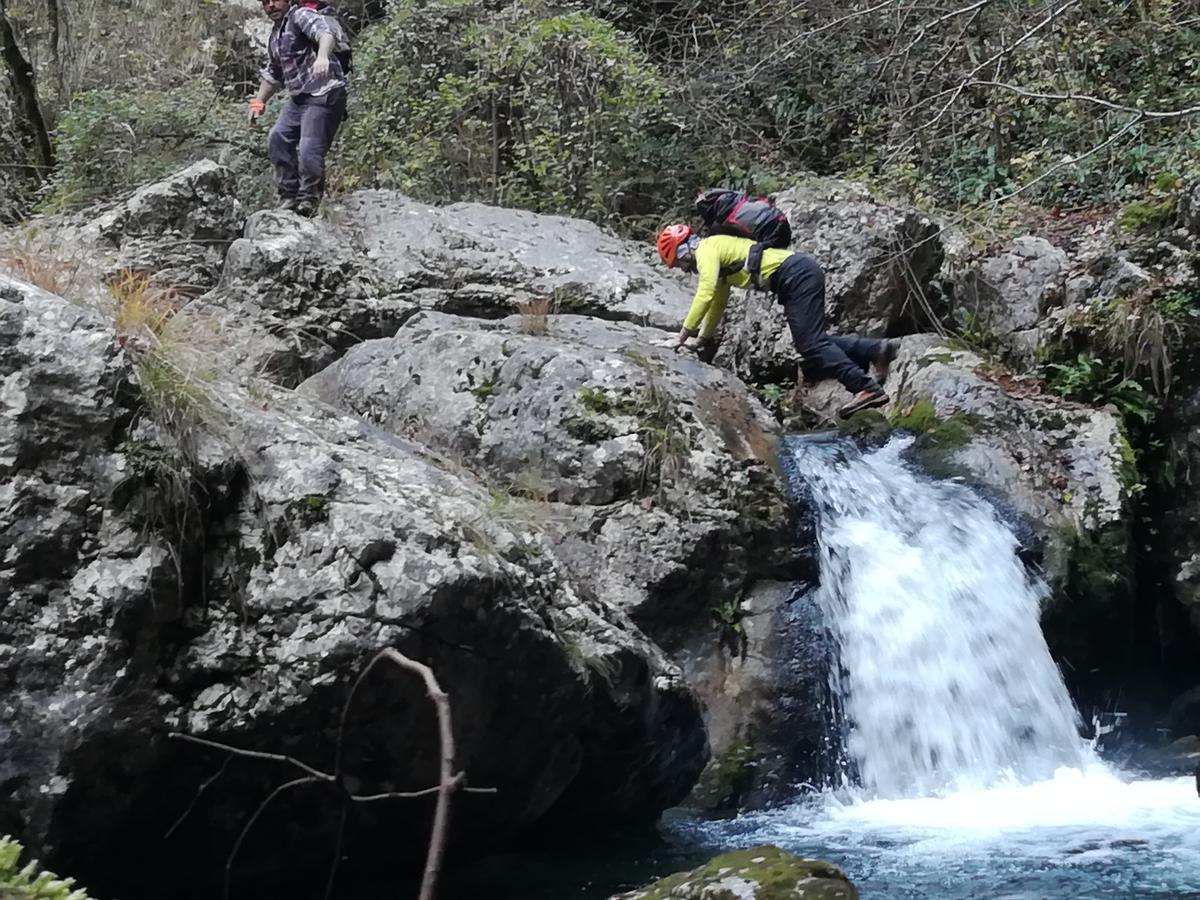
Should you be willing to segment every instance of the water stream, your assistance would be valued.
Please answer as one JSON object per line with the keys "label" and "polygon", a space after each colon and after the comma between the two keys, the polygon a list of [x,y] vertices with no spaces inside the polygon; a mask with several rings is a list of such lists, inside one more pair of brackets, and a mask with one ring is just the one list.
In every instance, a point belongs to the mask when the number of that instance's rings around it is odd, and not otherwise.
{"label": "water stream", "polygon": [[1192,778],[1144,780],[1104,764],[1080,733],[1080,720],[1037,624],[1045,587],[1019,560],[1016,538],[990,505],[963,485],[922,477],[903,460],[904,438],[865,454],[845,444],[796,439],[788,448],[818,514],[822,585],[816,593],[841,654],[832,676],[844,710],[843,737],[848,766],[841,787],[781,808],[724,822],[683,822],[675,827],[679,839],[726,847],[767,842],[843,864],[866,898],[1200,898],[1200,801]]}
{"label": "water stream", "polygon": [[844,766],[836,787],[777,808],[717,822],[669,815],[661,847],[584,854],[542,853],[494,865],[527,873],[510,892],[493,871],[454,897],[466,897],[486,883],[489,898],[597,898],[695,864],[721,850],[767,843],[841,864],[867,900],[1047,900],[1051,898],[1200,900],[1200,801],[1193,778],[1146,779],[1107,765],[1081,735],[1081,724],[1037,623],[1045,586],[1020,562],[1016,538],[990,505],[965,486],[922,476],[903,460],[904,438],[867,453],[843,443],[795,439],[789,444],[790,466],[818,513],[821,583],[812,600],[821,607],[840,657],[832,667],[832,693],[840,698]]}

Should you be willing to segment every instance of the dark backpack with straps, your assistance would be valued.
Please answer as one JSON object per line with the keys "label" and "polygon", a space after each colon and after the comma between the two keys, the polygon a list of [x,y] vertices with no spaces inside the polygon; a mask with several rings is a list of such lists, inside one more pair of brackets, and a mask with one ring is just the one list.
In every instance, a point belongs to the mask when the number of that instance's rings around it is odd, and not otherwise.
{"label": "dark backpack with straps", "polygon": [[744,192],[721,188],[713,188],[701,192],[696,198],[696,208],[707,234],[724,234],[751,239],[768,247],[786,249],[791,241],[791,230],[787,217],[766,198],[752,198]]}
{"label": "dark backpack with straps", "polygon": [[[353,55],[350,45],[349,33],[334,7],[322,0],[301,0],[296,6],[314,11],[333,19],[339,36],[334,46],[333,55],[338,61],[344,75],[348,75],[353,69]],[[309,43],[314,43],[298,28],[294,28],[295,33]]]}

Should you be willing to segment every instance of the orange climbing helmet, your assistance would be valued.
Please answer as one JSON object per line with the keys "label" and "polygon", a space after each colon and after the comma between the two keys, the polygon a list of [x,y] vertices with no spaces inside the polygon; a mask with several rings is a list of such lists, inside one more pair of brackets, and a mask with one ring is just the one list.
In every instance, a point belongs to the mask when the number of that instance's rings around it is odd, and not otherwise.
{"label": "orange climbing helmet", "polygon": [[693,233],[692,229],[686,224],[674,224],[668,226],[661,231],[657,239],[657,249],[661,259],[669,267],[675,267],[679,247],[689,239]]}

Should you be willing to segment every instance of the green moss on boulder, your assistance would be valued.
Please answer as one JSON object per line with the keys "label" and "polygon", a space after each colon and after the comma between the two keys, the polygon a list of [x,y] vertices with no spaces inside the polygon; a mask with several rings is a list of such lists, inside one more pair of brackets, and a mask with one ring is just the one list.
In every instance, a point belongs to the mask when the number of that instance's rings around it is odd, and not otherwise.
{"label": "green moss on boulder", "polygon": [[860,894],[840,869],[828,862],[801,858],[770,845],[724,853],[692,871],[672,875],[642,889],[620,895],[612,900],[802,900],[857,900]]}

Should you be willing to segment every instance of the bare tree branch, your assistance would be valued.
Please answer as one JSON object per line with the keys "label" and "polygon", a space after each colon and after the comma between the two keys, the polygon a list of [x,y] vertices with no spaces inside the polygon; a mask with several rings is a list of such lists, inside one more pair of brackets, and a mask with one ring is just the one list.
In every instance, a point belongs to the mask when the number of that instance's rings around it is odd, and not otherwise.
{"label": "bare tree branch", "polygon": [[1165,120],[1182,118],[1200,113],[1200,106],[1196,106],[1174,110],[1150,110],[1124,105],[1086,94],[1041,92],[1033,91],[1004,82],[989,80],[972,80],[971,86],[993,87],[1009,91],[1027,98],[1056,101],[1077,101],[1089,103],[1115,111],[1132,113],[1144,119],[1156,119]]}
{"label": "bare tree branch", "polygon": [[[242,749],[217,741],[176,732],[169,733],[169,737],[230,754],[230,759],[236,756],[285,764],[304,772],[304,776],[278,786],[255,810],[237,837],[226,864],[224,897],[228,900],[233,863],[250,829],[274,799],[291,788],[312,784],[335,785],[343,797],[335,847],[325,892],[327,898],[331,895],[338,868],[350,803],[369,803],[390,799],[411,799],[433,795],[437,797],[419,900],[433,900],[437,879],[440,874],[449,820],[449,805],[454,792],[495,793],[494,789],[465,787],[465,773],[455,770],[455,748],[448,695],[440,688],[432,669],[391,648],[385,648],[378,653],[358,675],[343,706],[339,722],[334,771],[327,774],[289,755]],[[346,789],[343,750],[348,717],[358,690],[375,667],[382,662],[390,662],[421,677],[425,685],[427,695],[433,702],[439,725],[440,777],[436,787],[415,791],[394,791],[365,795],[356,794]],[[202,785],[192,803],[167,834],[174,832],[195,806],[201,794],[219,778],[229,763]]]}

